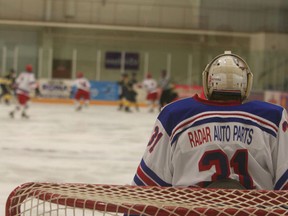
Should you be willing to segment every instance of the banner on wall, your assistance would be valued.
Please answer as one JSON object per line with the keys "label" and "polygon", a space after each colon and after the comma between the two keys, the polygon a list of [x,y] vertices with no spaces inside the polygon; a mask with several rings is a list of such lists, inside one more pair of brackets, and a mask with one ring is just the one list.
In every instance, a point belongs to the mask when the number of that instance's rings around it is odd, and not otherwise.
{"label": "banner on wall", "polygon": [[[47,98],[64,98],[68,99],[69,98],[73,98],[76,90],[76,86],[73,86],[73,81],[71,80],[56,80],[40,79],[39,82],[39,89],[42,97]],[[115,82],[101,81],[90,81],[91,87],[91,100],[110,100],[108,101],[118,100],[118,96],[119,96],[118,90],[119,88],[117,83]]]}
{"label": "banner on wall", "polygon": [[70,97],[70,93],[72,81],[71,80],[59,79],[51,79],[53,80],[45,79],[40,79],[39,82],[39,89],[42,97],[49,98],[68,98]]}
{"label": "banner on wall", "polygon": [[139,53],[131,52],[125,52],[124,59],[124,64],[123,66],[122,63],[122,53],[120,52],[106,52],[105,57],[105,68],[110,69],[120,69],[124,66],[125,71],[126,70],[138,70],[139,68]]}
{"label": "banner on wall", "polygon": [[110,69],[120,69],[121,67],[121,52],[106,52],[105,57],[105,68]]}
{"label": "banner on wall", "polygon": [[100,81],[102,82],[96,81],[90,81],[91,85],[91,100],[106,100],[111,101],[118,100],[119,94],[118,95],[118,90],[119,88],[117,83],[116,82]]}
{"label": "banner on wall", "polygon": [[125,53],[125,67],[124,65],[125,70],[138,70],[139,68],[139,54],[137,53],[131,53],[127,52],[129,53]]}

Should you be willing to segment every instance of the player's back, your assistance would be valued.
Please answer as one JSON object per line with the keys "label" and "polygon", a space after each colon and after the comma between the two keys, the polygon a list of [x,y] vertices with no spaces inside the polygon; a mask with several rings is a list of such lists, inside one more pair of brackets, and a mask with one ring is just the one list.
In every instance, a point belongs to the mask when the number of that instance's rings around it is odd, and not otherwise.
{"label": "player's back", "polygon": [[156,80],[152,79],[145,79],[143,82],[143,86],[147,92],[153,92],[157,91],[157,84]]}
{"label": "player's back", "polygon": [[26,72],[22,72],[17,78],[16,80],[17,86],[17,91],[18,93],[22,93],[29,94],[32,89],[34,89],[35,82],[35,77],[33,73]]}
{"label": "player's back", "polygon": [[259,101],[248,102],[243,104],[231,103],[215,103],[202,100],[197,97],[184,99],[166,106],[158,118],[161,123],[165,128],[170,140],[172,160],[170,169],[173,173],[172,180],[172,185],[182,185],[184,186],[197,184],[201,186],[206,186],[212,181],[228,178],[235,179],[248,189],[256,188],[261,189],[273,189],[274,185],[275,175],[274,171],[277,163],[277,150],[278,128],[281,120],[283,109],[282,107]]}
{"label": "player's back", "polygon": [[91,86],[89,80],[87,78],[83,77],[79,78],[77,78],[74,83],[74,84],[78,90],[79,89],[86,91],[89,91]]}

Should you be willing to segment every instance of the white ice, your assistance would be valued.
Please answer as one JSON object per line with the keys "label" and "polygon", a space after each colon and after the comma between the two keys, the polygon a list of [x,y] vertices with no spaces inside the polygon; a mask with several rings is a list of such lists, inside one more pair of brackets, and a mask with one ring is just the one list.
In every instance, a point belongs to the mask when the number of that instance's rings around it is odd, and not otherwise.
{"label": "white ice", "polygon": [[116,106],[98,106],[94,105],[79,112],[74,111],[73,105],[47,104],[31,103],[29,111],[30,119],[21,119],[20,114],[13,119],[8,116],[9,111],[13,109],[14,105],[7,106],[2,103],[0,109],[0,215],[5,215],[5,206],[6,200],[12,190],[23,183],[30,182],[54,182],[106,184],[115,184],[119,185],[130,184],[143,154],[152,131],[152,129],[158,113],[148,113],[146,108],[140,108],[140,112],[126,113],[122,111],[118,111]]}

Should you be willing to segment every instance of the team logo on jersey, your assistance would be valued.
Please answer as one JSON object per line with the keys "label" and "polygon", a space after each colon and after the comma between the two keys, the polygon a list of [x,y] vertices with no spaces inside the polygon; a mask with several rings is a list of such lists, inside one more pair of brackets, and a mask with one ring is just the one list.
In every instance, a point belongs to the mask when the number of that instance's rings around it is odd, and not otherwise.
{"label": "team logo on jersey", "polygon": [[282,125],[282,128],[284,132],[286,132],[288,128],[288,122],[286,121],[284,121]]}

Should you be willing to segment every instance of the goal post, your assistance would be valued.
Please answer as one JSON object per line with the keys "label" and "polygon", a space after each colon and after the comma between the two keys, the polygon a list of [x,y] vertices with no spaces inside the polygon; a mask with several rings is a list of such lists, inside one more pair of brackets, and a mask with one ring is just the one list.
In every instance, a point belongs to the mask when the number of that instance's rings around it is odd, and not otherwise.
{"label": "goal post", "polygon": [[224,189],[207,189],[188,187],[167,187],[145,186],[115,185],[91,184],[63,183],[51,183],[31,182],[20,185],[12,191],[7,199],[6,206],[6,216],[71,216],[122,215],[169,216],[222,215],[220,216],[237,215],[288,215],[288,191],[246,190]]}

